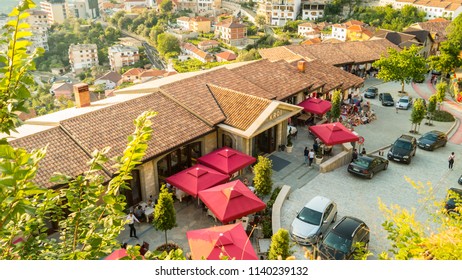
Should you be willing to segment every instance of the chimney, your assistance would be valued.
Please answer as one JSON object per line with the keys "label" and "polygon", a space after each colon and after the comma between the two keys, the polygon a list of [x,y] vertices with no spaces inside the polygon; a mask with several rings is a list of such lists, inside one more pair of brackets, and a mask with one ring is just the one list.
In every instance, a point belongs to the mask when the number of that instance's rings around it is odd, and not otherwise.
{"label": "chimney", "polygon": [[73,90],[75,98],[76,107],[79,108],[83,107],[90,106],[90,96],[88,84],[84,83],[81,83],[73,85]]}
{"label": "chimney", "polygon": [[302,60],[303,61],[298,61],[297,66],[297,68],[300,73],[304,73],[306,69],[306,61]]}

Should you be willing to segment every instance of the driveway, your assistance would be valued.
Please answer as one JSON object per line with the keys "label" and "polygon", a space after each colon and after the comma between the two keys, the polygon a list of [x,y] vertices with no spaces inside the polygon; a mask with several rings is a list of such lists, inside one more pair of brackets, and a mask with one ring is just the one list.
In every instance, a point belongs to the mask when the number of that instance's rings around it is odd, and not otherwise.
{"label": "driveway", "polygon": [[[345,166],[331,172],[314,175],[303,185],[293,189],[283,206],[281,226],[286,229],[290,229],[290,225],[297,212],[314,196],[321,195],[334,200],[338,206],[338,217],[349,215],[362,219],[371,229],[371,239],[369,248],[373,254],[369,259],[377,259],[378,255],[391,247],[382,224],[385,220],[383,213],[379,210],[379,199],[387,206],[395,204],[410,210],[415,210],[417,220],[424,221],[429,217],[424,208],[419,202],[420,196],[412,187],[410,183],[406,181],[406,177],[416,182],[431,183],[434,189],[435,198],[443,200],[448,188],[457,186],[457,180],[462,170],[462,149],[460,145],[448,142],[447,146],[431,152],[418,149],[415,157],[410,165],[393,162],[389,164],[388,170],[379,173],[371,180],[357,177],[348,173]],[[384,146],[389,145],[402,134],[408,134],[411,127],[410,118],[411,110],[400,110],[397,114],[394,107],[382,107],[377,99],[364,99],[370,101],[372,109],[376,112],[378,119],[369,124],[356,127],[355,131],[365,138],[365,147],[368,152],[372,152]],[[373,85],[379,88],[379,92],[391,92],[396,102],[400,88],[398,83],[372,84],[375,80],[368,80],[362,91],[367,87]],[[420,128],[420,134],[433,129],[448,131],[454,123],[436,123],[431,127],[423,124]],[[447,157],[453,150],[456,154],[456,164],[454,170],[448,170]],[[312,139],[299,134],[299,149],[305,145],[312,146]],[[303,248],[298,245],[293,246],[297,259],[303,259]],[[419,97],[412,87],[407,84],[405,89],[412,97]],[[283,183],[290,185],[295,176],[286,176]],[[294,153],[303,161],[302,151],[294,149]],[[414,135],[417,139],[420,135]],[[295,181],[292,185],[297,185]]]}

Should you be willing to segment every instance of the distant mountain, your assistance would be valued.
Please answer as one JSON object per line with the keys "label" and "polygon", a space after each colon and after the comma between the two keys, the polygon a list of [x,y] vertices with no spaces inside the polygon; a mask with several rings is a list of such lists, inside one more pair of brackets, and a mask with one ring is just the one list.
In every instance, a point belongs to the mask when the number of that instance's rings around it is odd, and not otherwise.
{"label": "distant mountain", "polygon": [[[0,0],[0,13],[4,13],[6,14],[10,13],[13,8],[19,3],[19,0]],[[41,0],[35,0],[34,2],[39,8]]]}

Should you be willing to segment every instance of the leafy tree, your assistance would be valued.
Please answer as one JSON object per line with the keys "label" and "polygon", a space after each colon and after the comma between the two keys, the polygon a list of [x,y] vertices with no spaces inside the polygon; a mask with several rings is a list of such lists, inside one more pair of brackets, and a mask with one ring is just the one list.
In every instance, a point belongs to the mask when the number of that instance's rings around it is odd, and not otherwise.
{"label": "leafy tree", "polygon": [[153,224],[156,229],[164,231],[165,237],[165,243],[168,244],[167,234],[167,230],[170,230],[177,226],[176,223],[176,214],[174,206],[173,195],[174,194],[170,193],[165,185],[163,185],[160,192],[159,196],[158,201],[155,207]]}
{"label": "leafy tree", "polygon": [[[408,178],[405,178],[411,185],[422,196],[420,211],[427,213],[429,218],[423,221],[416,219],[416,209],[409,210],[396,205],[387,206],[379,199],[379,206],[386,217],[386,221],[382,225],[388,233],[388,238],[391,242],[392,246],[389,251],[392,255],[385,252],[381,253],[380,258],[385,259],[408,260],[458,260],[462,259],[462,214],[459,207],[458,213],[453,213],[447,212],[444,208],[444,202],[440,201],[435,198],[435,191],[431,184],[416,183]],[[429,224],[435,225],[429,228]],[[461,204],[460,200],[455,203]]]}
{"label": "leafy tree", "polygon": [[246,50],[241,51],[238,56],[236,60],[238,62],[255,60],[261,58],[260,54],[258,53],[257,49],[253,48],[248,51]]}
{"label": "leafy tree", "polygon": [[149,35],[149,39],[155,44],[157,44],[157,41],[158,35],[162,34],[164,31],[163,27],[159,26],[155,26],[151,28]]}
{"label": "leafy tree", "polygon": [[462,46],[462,15],[460,14],[454,19],[453,19],[447,29],[448,33],[447,36],[449,41],[457,46],[459,46],[459,50]]}
{"label": "leafy tree", "polygon": [[[446,82],[442,81],[441,81],[436,84],[436,90],[435,95],[436,101],[439,105],[444,101],[447,89],[448,89],[448,85]],[[439,107],[438,105],[438,110],[440,110],[440,106]]]}
{"label": "leafy tree", "polygon": [[377,77],[385,82],[394,81],[401,82],[402,87],[401,92],[404,92],[404,84],[409,83],[413,80],[423,80],[427,70],[426,60],[418,54],[421,48],[413,45],[408,48],[405,47],[402,51],[398,51],[395,49],[389,48],[387,52],[388,53],[388,57],[383,56],[378,60],[373,63],[373,67],[379,69]]}
{"label": "leafy tree", "polygon": [[264,27],[266,23],[266,19],[265,16],[261,15],[262,14],[257,14],[255,18],[255,23],[259,29],[259,30],[263,27]]}
{"label": "leafy tree", "polygon": [[128,27],[132,25],[132,20],[130,18],[126,17],[123,17],[118,20],[117,25],[120,28],[118,29],[127,30],[130,28]]}
{"label": "leafy tree", "polygon": [[[31,0],[21,1],[21,5],[14,9],[10,14],[15,20],[8,21],[4,29],[5,30],[1,37],[2,42],[7,44],[8,52],[0,52],[0,62],[1,68],[0,73],[2,73],[0,85],[0,133],[10,133],[19,123],[17,112],[22,112],[29,113],[25,103],[30,96],[28,86],[33,83],[33,79],[28,71],[35,70],[35,65],[32,59],[27,55],[26,48],[32,44],[26,38],[33,34],[28,31],[29,25],[21,20],[28,14],[24,11],[36,6]],[[39,48],[32,54],[32,58],[38,56],[44,50]]]}
{"label": "leafy tree", "polygon": [[163,0],[161,3],[159,8],[160,8],[161,13],[166,14],[171,12],[173,8],[173,4],[171,0]]}
{"label": "leafy tree", "polygon": [[[39,168],[40,161],[45,157],[46,148],[41,148],[30,153],[22,148],[15,148],[4,141],[0,145],[0,201],[4,202],[0,204],[0,259],[101,259],[118,246],[116,238],[125,224],[121,219],[125,205],[125,197],[120,194],[120,190],[127,187],[126,182],[131,179],[131,171],[142,159],[152,132],[150,119],[156,115],[152,112],[146,112],[135,120],[135,131],[129,138],[128,144],[122,156],[115,159],[117,171],[107,186],[103,185],[104,179],[100,172],[108,162],[106,155],[108,148],[94,152],[87,171],[74,178],[60,174],[51,179],[57,184],[64,184],[68,187],[58,190],[48,189],[33,183]],[[26,46],[30,43],[21,37],[28,34],[23,30],[28,26],[21,21],[27,17],[26,10],[36,6],[31,0],[23,0],[10,15],[16,19],[9,22],[7,30],[11,35],[6,55],[1,57],[9,64],[1,66],[1,71],[6,74],[1,77],[2,95],[9,107],[0,106],[2,131],[8,133],[15,128],[17,124],[8,112],[13,108],[24,112],[23,103],[30,95],[29,88],[34,83],[27,74],[33,67],[33,56],[26,55]],[[47,236],[47,221],[59,222],[59,242]],[[22,242],[14,244],[18,237],[22,237]],[[15,98],[14,103],[10,101],[11,95]]]}
{"label": "leafy tree", "polygon": [[426,114],[426,109],[423,103],[423,99],[418,99],[414,102],[411,114],[411,122],[413,126],[414,127],[410,129],[416,133],[418,133],[418,129],[417,126],[421,126],[420,125]]}
{"label": "leafy tree", "polygon": [[255,192],[260,195],[267,195],[271,192],[273,183],[272,180],[272,162],[268,157],[258,156],[258,161],[253,168],[255,176],[254,181]]}
{"label": "leafy tree", "polygon": [[278,232],[273,235],[271,239],[270,250],[269,248],[268,259],[271,260],[285,260],[290,257],[292,253],[290,249],[291,247],[290,242],[289,233],[286,229],[280,228]]}
{"label": "leafy tree", "polygon": [[460,45],[457,44],[451,41],[446,41],[441,43],[439,48],[440,54],[431,56],[427,59],[431,68],[439,71],[442,73],[442,77],[446,76],[457,68],[462,66],[462,60],[460,57]]}
{"label": "leafy tree", "polygon": [[436,103],[437,105],[436,97],[437,96],[433,95],[429,98],[428,102],[429,101],[427,105],[428,119],[428,125],[432,125],[432,120],[434,113],[436,109]]}
{"label": "leafy tree", "polygon": [[338,120],[340,116],[341,110],[341,91],[338,89],[333,92],[332,101],[332,106],[330,112],[330,116],[332,120]]}
{"label": "leafy tree", "polygon": [[170,34],[164,33],[158,35],[157,44],[157,48],[160,54],[164,56],[168,55],[169,53],[169,57],[177,56],[180,52],[180,43],[178,39],[174,36]]}

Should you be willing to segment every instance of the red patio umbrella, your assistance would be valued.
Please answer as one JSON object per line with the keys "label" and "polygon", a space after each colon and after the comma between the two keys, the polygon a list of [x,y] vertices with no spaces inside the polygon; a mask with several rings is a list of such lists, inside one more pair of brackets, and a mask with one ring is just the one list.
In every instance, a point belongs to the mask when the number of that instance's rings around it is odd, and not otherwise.
{"label": "red patio umbrella", "polygon": [[126,249],[125,249],[121,248],[123,249],[118,249],[112,252],[112,253],[103,259],[107,260],[118,260],[124,257],[128,256],[127,253]]}
{"label": "red patio umbrella", "polygon": [[189,194],[195,197],[197,197],[199,191],[227,182],[229,180],[229,176],[221,173],[213,169],[206,166],[199,164],[197,164],[191,167],[173,175],[167,178],[166,177],[166,181],[173,186],[180,189]]}
{"label": "red patio umbrella", "polygon": [[232,174],[252,164],[256,162],[256,158],[253,157],[241,152],[228,147],[223,147],[212,152],[199,158],[198,157],[198,162],[205,165],[213,168],[225,174]]}
{"label": "red patio umbrella", "polygon": [[189,231],[186,233],[191,252],[191,256],[193,260],[200,260],[204,259],[211,260],[220,260],[220,254],[231,259],[242,260],[257,260],[258,258],[254,249],[241,223],[233,224]]}
{"label": "red patio umbrella", "polygon": [[216,186],[199,192],[199,197],[208,208],[212,211],[216,218],[225,223],[262,210],[266,207],[265,203],[260,199],[243,183],[239,179],[231,182]]}
{"label": "red patio umbrella", "polygon": [[316,98],[308,98],[297,105],[304,108],[304,111],[311,113],[320,115],[324,114],[330,110],[332,106],[331,102],[322,99]]}
{"label": "red patio umbrella", "polygon": [[343,143],[350,142],[355,142],[359,140],[359,137],[352,132],[344,126],[339,122],[330,123],[313,126],[309,127],[310,131],[318,137],[326,145],[330,146]]}

